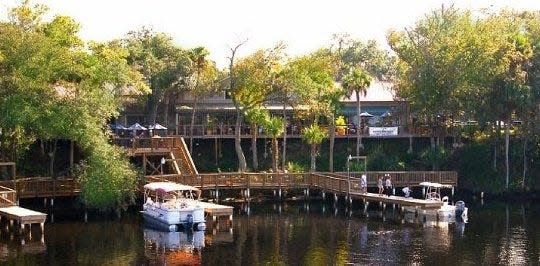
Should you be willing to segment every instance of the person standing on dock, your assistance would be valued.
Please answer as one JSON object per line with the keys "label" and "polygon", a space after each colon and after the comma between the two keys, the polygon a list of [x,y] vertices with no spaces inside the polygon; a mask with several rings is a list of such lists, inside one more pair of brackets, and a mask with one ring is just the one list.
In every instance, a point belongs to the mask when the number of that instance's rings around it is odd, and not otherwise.
{"label": "person standing on dock", "polygon": [[392,185],[391,178],[389,174],[386,174],[386,178],[387,176],[385,183],[386,194],[387,196],[391,196],[392,194]]}
{"label": "person standing on dock", "polygon": [[378,185],[379,195],[380,197],[383,193],[383,177],[381,176],[379,176],[378,181]]}

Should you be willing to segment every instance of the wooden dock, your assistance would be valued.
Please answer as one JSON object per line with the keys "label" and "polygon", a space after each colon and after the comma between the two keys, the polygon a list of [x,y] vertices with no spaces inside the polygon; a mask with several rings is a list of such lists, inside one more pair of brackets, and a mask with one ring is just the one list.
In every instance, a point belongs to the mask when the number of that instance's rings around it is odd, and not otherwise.
{"label": "wooden dock", "polygon": [[22,231],[28,225],[36,224],[40,224],[42,233],[43,232],[45,220],[46,220],[47,214],[27,209],[17,206],[10,206],[8,207],[4,207],[0,208],[0,217],[8,219],[11,223],[15,220],[20,225]]}
{"label": "wooden dock", "polygon": [[439,209],[443,205],[442,201],[438,201],[418,199],[409,197],[409,198],[398,196],[392,196],[380,195],[376,193],[360,193],[356,192],[350,194],[351,198],[363,200],[366,202],[380,202],[386,204],[396,204],[402,206],[412,207],[416,207],[425,210]]}
{"label": "wooden dock", "polygon": [[233,211],[234,208],[231,206],[221,205],[213,203],[205,202],[199,202],[199,206],[200,205],[205,209],[205,213],[206,213],[211,216],[212,216],[212,220],[215,222],[219,216],[228,216],[229,221],[232,221]]}
{"label": "wooden dock", "polygon": [[47,217],[47,214],[27,209],[17,206],[16,200],[16,191],[10,188],[6,187],[0,186],[0,218],[9,220],[10,225],[13,225],[14,221],[20,225],[20,230],[21,232],[25,229],[26,225],[40,224],[41,230],[42,235],[44,231],[44,224]]}

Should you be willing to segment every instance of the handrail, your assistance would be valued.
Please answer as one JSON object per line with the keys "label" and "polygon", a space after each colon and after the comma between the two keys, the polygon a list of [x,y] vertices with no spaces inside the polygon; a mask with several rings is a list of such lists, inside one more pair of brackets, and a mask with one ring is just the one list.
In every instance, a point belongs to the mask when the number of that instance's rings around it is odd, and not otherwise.
{"label": "handrail", "polygon": [[[201,173],[193,175],[188,174],[180,175],[176,174],[154,175],[146,176],[146,182],[169,181],[196,186],[202,189],[242,189],[247,188],[270,189],[291,189],[316,188],[339,193],[360,192],[359,178],[363,172],[352,172],[349,178],[345,173],[252,173],[230,172],[222,172],[218,173]],[[0,181],[0,206],[2,206],[2,199],[3,195],[11,201],[15,203],[17,198],[68,196],[78,195],[81,191],[78,179],[70,178],[55,179],[41,177],[37,178],[24,178],[8,181]],[[457,172],[443,171],[439,172],[429,171],[401,172],[399,171],[383,172],[367,171],[368,186],[373,187],[377,185],[377,177],[387,173],[391,175],[393,187],[415,186],[424,181],[436,182],[446,184],[457,185]]]}

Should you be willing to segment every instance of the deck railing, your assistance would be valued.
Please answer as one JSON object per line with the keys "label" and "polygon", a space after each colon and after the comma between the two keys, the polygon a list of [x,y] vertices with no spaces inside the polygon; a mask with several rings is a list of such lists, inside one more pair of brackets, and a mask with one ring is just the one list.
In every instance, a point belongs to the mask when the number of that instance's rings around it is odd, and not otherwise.
{"label": "deck railing", "polygon": [[[211,189],[241,189],[246,188],[269,189],[276,189],[280,188],[289,189],[316,188],[331,192],[360,192],[359,179],[362,172],[352,172],[349,177],[344,173],[251,173],[223,172],[221,173],[208,173],[192,175],[158,175],[146,176],[146,182],[169,181],[196,186],[204,190]],[[8,181],[0,181],[0,207],[6,199],[12,202],[16,202],[16,197],[21,198],[72,196],[80,194],[80,185],[77,179],[69,178],[53,179],[44,177],[24,178]],[[428,181],[457,186],[457,173],[450,171],[435,172],[429,171],[417,171],[415,172],[367,172],[368,187],[377,187],[377,177],[390,174],[392,181],[394,187],[417,186],[421,182]]]}
{"label": "deck railing", "polygon": [[[200,187],[202,189],[235,188],[245,187],[258,188],[299,188],[316,187],[325,189],[331,191],[346,191],[345,187],[351,182],[351,192],[359,191],[359,179],[363,173],[361,172],[351,172],[348,179],[347,174],[343,172],[335,173],[251,173],[225,172],[222,173],[199,174],[194,176],[188,175],[159,175],[147,176],[147,182],[160,181],[171,181]],[[412,186],[418,186],[420,182],[426,181],[452,185],[457,186],[457,172],[451,171],[443,171],[439,172],[433,171],[387,172],[377,172],[371,171],[367,173],[368,187],[377,187],[377,177],[389,174],[392,178],[392,184],[397,187]]]}
{"label": "deck railing", "polygon": [[4,207],[15,206],[16,204],[16,191],[8,187],[2,186],[0,186],[0,207]]}

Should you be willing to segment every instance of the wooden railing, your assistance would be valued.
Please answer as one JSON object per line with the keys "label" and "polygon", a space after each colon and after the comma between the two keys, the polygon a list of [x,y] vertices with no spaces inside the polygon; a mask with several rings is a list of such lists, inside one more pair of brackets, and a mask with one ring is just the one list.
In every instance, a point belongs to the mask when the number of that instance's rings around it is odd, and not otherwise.
{"label": "wooden railing", "polygon": [[8,187],[2,186],[0,186],[0,207],[4,207],[15,206],[16,204],[16,191]]}
{"label": "wooden railing", "polygon": [[[209,125],[194,125],[193,134],[194,138],[212,138],[216,137],[225,138],[234,138],[237,130],[235,125],[223,125],[219,126]],[[355,137],[357,128],[349,126],[343,126],[343,129],[336,128],[336,132],[335,136],[338,138],[349,137]],[[286,132],[286,136],[290,138],[302,138],[302,126],[298,125],[299,126],[288,126]],[[190,126],[188,125],[178,125],[176,130],[174,133],[187,138],[191,137]],[[254,132],[249,126],[242,126],[240,130],[240,136],[243,138],[250,138]],[[398,129],[398,135],[403,136],[410,134],[409,127],[404,125],[397,125]],[[369,136],[368,126],[360,129],[360,135],[365,137]],[[259,128],[257,131],[259,137],[270,137],[263,129]]]}
{"label": "wooden railing", "polygon": [[[146,176],[146,182],[169,181],[195,186],[204,190],[209,189],[240,189],[244,188],[275,189],[279,188],[288,189],[315,188],[337,193],[360,192],[359,178],[363,173],[353,172],[349,177],[344,173],[250,173],[224,172],[222,173],[210,173],[191,175],[160,175]],[[15,203],[17,198],[51,197],[62,196],[77,196],[80,192],[80,185],[77,179],[70,178],[54,179],[43,177],[36,178],[21,178],[14,181],[0,181],[0,207],[5,199]],[[415,172],[367,172],[368,187],[377,187],[377,177],[390,174],[392,181],[394,187],[417,186],[421,182],[427,181],[457,186],[457,173],[449,171],[437,172],[423,171]]]}
{"label": "wooden railing", "polygon": [[[169,181],[196,186],[202,189],[227,188],[299,188],[316,187],[331,191],[347,191],[349,181],[351,185],[351,192],[359,191],[359,179],[363,172],[350,172],[350,178],[347,178],[347,173],[255,173],[249,173],[225,172],[223,173],[199,174],[194,176],[188,175],[161,175],[147,176],[147,182],[160,181]],[[388,174],[392,177],[392,184],[397,187],[412,186],[418,186],[420,182],[428,181],[457,186],[457,172],[449,171],[436,172],[430,171],[390,172],[366,172],[368,183],[368,187],[376,187],[378,177]]]}
{"label": "wooden railing", "polygon": [[[401,187],[406,186],[412,186],[417,185],[421,182],[432,182],[451,185],[456,186],[458,181],[457,172],[453,171],[368,171],[366,173],[368,184],[368,186],[374,187],[377,185],[378,177],[382,177],[386,174],[389,174],[391,178],[393,186],[397,186]],[[363,173],[359,172],[351,172],[351,177],[360,178]],[[346,176],[348,174],[345,172],[338,172],[338,174]]]}
{"label": "wooden railing", "polygon": [[71,178],[53,179],[46,177],[38,177],[36,178],[22,178],[15,181],[0,181],[0,186],[8,187],[16,191],[17,198],[53,197],[58,196],[72,196],[80,194],[80,183],[75,179]]}

